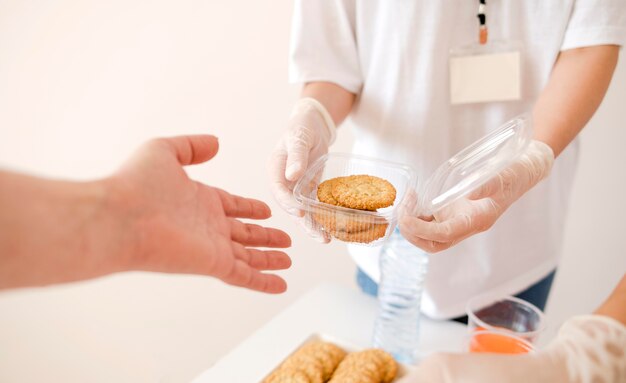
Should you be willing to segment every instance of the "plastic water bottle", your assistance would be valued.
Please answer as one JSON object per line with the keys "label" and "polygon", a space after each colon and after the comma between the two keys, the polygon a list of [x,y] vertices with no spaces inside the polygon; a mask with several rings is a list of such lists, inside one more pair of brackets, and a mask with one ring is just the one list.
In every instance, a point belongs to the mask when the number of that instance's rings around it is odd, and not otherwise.
{"label": "plastic water bottle", "polygon": [[374,347],[381,348],[393,355],[396,360],[402,363],[411,364],[415,362],[418,349],[420,310],[424,279],[428,268],[428,254],[405,240],[396,228],[385,245],[381,254],[380,263],[381,278],[378,291],[379,310],[374,329]]}

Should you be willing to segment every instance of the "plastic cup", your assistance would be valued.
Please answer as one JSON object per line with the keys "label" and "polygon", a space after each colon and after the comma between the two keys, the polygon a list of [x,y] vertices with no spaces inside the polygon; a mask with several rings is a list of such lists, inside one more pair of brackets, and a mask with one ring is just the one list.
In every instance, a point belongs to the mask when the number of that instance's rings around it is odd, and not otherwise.
{"label": "plastic cup", "polygon": [[477,331],[474,331],[470,334],[467,349],[469,353],[487,353],[510,354],[523,354],[532,352],[534,349],[532,344],[510,332],[486,330],[481,330]]}
{"label": "plastic cup", "polygon": [[508,296],[490,303],[483,297],[477,297],[470,300],[467,305],[468,327],[470,334],[476,331],[495,331],[509,333],[522,339],[530,343],[534,343],[537,339],[539,335],[545,328],[545,315],[537,307],[526,301],[512,296]]}

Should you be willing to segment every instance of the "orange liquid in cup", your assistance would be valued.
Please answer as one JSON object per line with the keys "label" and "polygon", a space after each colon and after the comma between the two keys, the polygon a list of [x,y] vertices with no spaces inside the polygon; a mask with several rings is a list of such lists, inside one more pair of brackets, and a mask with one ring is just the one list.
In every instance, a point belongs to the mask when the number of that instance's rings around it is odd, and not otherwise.
{"label": "orange liquid in cup", "polygon": [[502,334],[486,332],[479,332],[472,335],[469,346],[469,352],[476,353],[488,353],[511,354],[522,354],[530,352],[533,347],[521,339],[520,339]]}

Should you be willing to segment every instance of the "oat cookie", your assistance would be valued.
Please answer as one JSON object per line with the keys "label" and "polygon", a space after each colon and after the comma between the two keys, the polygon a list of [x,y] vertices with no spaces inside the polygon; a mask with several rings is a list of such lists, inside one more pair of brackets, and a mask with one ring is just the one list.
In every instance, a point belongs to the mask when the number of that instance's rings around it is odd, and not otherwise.
{"label": "oat cookie", "polygon": [[284,374],[288,375],[295,372],[302,372],[307,376],[309,383],[324,383],[324,368],[321,362],[312,354],[303,352],[299,352],[288,359],[281,368],[281,370]]}
{"label": "oat cookie", "polygon": [[392,382],[395,378],[398,371],[398,367],[397,363],[390,354],[380,349],[371,349],[366,351],[371,353],[374,355],[383,363],[385,372],[383,378],[383,383],[388,383]]}
{"label": "oat cookie", "polygon": [[263,383],[310,383],[308,378],[303,372],[297,371],[291,372],[285,371],[277,370],[272,373],[269,377],[265,379]]}
{"label": "oat cookie", "polygon": [[368,349],[350,354],[339,364],[329,383],[370,383],[390,383],[397,376],[397,364],[390,355],[382,350],[376,349]]}
{"label": "oat cookie", "polygon": [[328,380],[336,368],[346,355],[345,351],[339,347],[329,342],[323,342],[312,342],[302,347],[302,351],[315,356],[322,365],[324,381]]}
{"label": "oat cookie", "polygon": [[362,232],[370,230],[374,227],[380,225],[386,226],[387,224],[372,222],[366,218],[362,217],[358,217],[352,214],[344,212],[338,212],[319,209],[312,213],[313,220],[323,227],[325,231],[331,234],[336,231],[341,231],[349,234]]}
{"label": "oat cookie", "polygon": [[370,383],[381,383],[385,371],[381,371],[382,364],[376,363],[377,359],[370,358],[361,352],[356,352],[348,355],[340,364],[337,368],[330,381],[330,383],[350,383],[355,382]]}
{"label": "oat cookie", "polygon": [[[357,175],[355,176],[339,177],[326,180],[319,185],[317,191],[318,200],[328,204],[360,210],[371,210],[377,207],[385,207],[391,205],[395,198],[395,188],[388,182],[380,178],[366,175]],[[336,211],[331,209],[321,208],[312,213],[312,219],[316,222],[328,233],[335,238],[349,242],[368,243],[380,238],[385,235],[388,224],[384,223],[374,223],[366,217],[362,217],[347,211]],[[333,193],[338,191],[346,191],[344,199],[336,197]],[[354,204],[358,200],[360,204]]]}
{"label": "oat cookie", "polygon": [[332,186],[335,181],[342,177],[338,177],[340,178],[335,178],[327,180],[318,185],[317,194],[318,200],[324,203],[334,205],[338,205],[338,203],[332,195]]}
{"label": "oat cookie", "polygon": [[330,234],[337,239],[341,240],[345,242],[365,243],[369,243],[374,241],[385,236],[388,224],[372,224],[368,230],[357,232],[349,232],[338,230],[331,231]]}
{"label": "oat cookie", "polygon": [[396,195],[396,191],[392,184],[382,178],[366,175],[353,175],[335,179],[331,184],[331,192],[332,196],[340,206],[363,210],[375,210],[393,205]]}
{"label": "oat cookie", "polygon": [[329,379],[339,364],[346,354],[344,350],[329,342],[315,341],[306,344],[299,349],[289,357],[262,382],[265,383],[324,383]]}

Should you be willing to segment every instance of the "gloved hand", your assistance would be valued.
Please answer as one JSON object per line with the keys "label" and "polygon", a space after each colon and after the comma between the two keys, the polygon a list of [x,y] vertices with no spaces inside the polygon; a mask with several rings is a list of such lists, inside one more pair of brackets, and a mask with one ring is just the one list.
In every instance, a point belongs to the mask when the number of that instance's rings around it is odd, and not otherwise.
{"label": "gloved hand", "polygon": [[589,315],[570,319],[562,327],[557,338],[544,350],[536,353],[520,355],[486,354],[436,354],[422,361],[417,368],[401,379],[397,383],[499,383],[503,382],[516,383],[617,383],[626,381],[626,327],[621,323],[611,318],[599,315]]}
{"label": "gloved hand", "polygon": [[547,144],[534,140],[529,145],[527,149],[515,163],[466,197],[459,200],[435,213],[433,217],[419,217],[412,215],[405,215],[400,222],[400,228],[403,235],[407,240],[425,251],[432,253],[444,250],[475,234],[488,230],[506,210],[512,204],[540,181],[549,175],[554,159],[553,151]]}
{"label": "gloved hand", "polygon": [[[271,180],[271,189],[274,196],[281,207],[294,216],[301,217],[304,213],[298,209],[293,196],[293,189],[296,183],[303,175],[308,167],[316,160],[328,152],[329,146],[334,142],[336,135],[335,125],[330,115],[321,103],[312,98],[303,98],[296,103],[289,120],[287,129],[270,158],[269,169]],[[311,233],[319,238],[320,234]]]}

